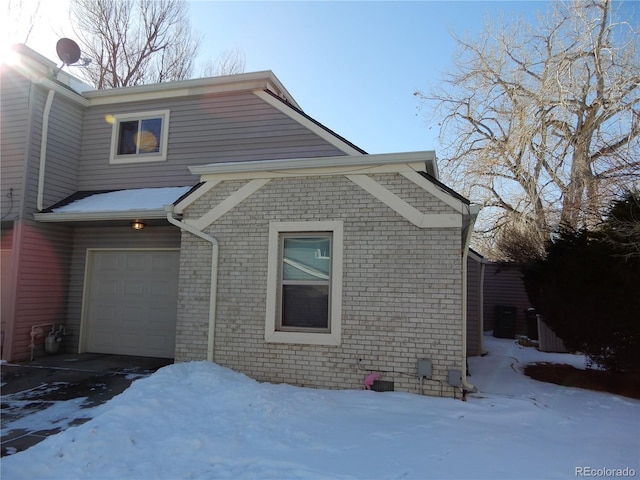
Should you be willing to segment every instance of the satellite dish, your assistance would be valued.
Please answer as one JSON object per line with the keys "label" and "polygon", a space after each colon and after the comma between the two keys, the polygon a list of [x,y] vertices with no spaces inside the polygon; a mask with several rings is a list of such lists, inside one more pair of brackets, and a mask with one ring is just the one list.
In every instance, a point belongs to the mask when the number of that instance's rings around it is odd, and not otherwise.
{"label": "satellite dish", "polygon": [[76,63],[80,58],[81,54],[81,50],[76,42],[68,38],[61,38],[56,45],[56,51],[59,57],[63,64],[70,65]]}

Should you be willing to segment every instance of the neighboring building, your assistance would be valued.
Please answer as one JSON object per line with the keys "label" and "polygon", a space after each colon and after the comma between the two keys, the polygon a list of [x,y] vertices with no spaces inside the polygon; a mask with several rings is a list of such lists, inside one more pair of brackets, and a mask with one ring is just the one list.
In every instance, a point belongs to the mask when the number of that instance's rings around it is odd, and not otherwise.
{"label": "neighboring building", "polygon": [[523,275],[520,264],[501,262],[489,262],[485,265],[484,280],[484,331],[495,330],[496,322],[502,307],[515,310],[514,331],[515,335],[527,335],[526,312],[531,306],[524,284]]}
{"label": "neighboring building", "polygon": [[[509,337],[514,338],[519,335],[528,336],[532,339],[537,340],[535,314],[532,308],[524,284],[522,269],[520,264],[504,262],[494,262],[483,257],[478,253],[470,249],[467,264],[467,289],[468,293],[467,302],[468,307],[467,320],[467,355],[471,356],[484,354],[482,338],[484,332],[492,332],[498,336],[505,334]],[[527,316],[532,314],[533,323]]]}
{"label": "neighboring building", "polygon": [[22,45],[20,65],[2,66],[2,359],[23,360],[42,350],[43,338],[52,330],[63,333],[63,348],[70,351],[166,357],[179,361],[210,360],[245,373],[259,380],[329,388],[359,388],[368,373],[377,372],[398,390],[454,397],[473,387],[466,383],[467,248],[477,209],[439,181],[434,152],[369,155],[305,114],[271,71],[99,91],[79,89],[68,75],[54,76],[56,65]]}
{"label": "neighboring building", "polygon": [[483,354],[484,315],[484,281],[485,269],[487,262],[480,254],[470,249],[467,261],[467,320],[466,351],[468,356],[477,356]]}

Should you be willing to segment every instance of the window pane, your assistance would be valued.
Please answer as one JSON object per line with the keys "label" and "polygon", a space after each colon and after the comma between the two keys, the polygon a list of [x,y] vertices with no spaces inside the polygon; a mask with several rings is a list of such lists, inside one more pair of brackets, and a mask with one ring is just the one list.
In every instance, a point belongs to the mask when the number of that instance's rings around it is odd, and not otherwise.
{"label": "window pane", "polygon": [[136,154],[136,140],[138,129],[138,120],[134,121],[126,121],[120,122],[119,127],[118,149],[117,153],[120,155],[127,154]]}
{"label": "window pane", "polygon": [[327,329],[329,325],[328,320],[329,289],[328,285],[309,286],[301,285],[284,285],[282,292],[282,327],[295,327]]}
{"label": "window pane", "polygon": [[160,151],[160,144],[162,125],[162,118],[153,118],[151,119],[125,121],[119,122],[118,155],[156,153]]}
{"label": "window pane", "polygon": [[284,238],[283,263],[283,280],[306,280],[315,281],[324,280],[328,281],[330,273],[330,237],[302,237],[298,238]]}
{"label": "window pane", "polygon": [[139,139],[139,153],[152,153],[159,152],[159,148],[161,135],[162,122],[162,118],[150,119],[142,120],[141,125],[142,123]]}

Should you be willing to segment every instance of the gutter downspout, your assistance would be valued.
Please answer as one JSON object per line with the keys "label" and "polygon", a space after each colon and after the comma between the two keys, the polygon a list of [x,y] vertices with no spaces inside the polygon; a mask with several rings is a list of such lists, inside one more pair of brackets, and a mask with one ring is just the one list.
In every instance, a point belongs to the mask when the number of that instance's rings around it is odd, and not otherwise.
{"label": "gutter downspout", "polygon": [[211,243],[212,247],[210,300],[208,326],[207,353],[207,360],[213,362],[214,360],[214,344],[215,338],[216,316],[217,285],[218,273],[218,259],[219,245],[217,240],[213,237],[177,219],[173,215],[173,205],[165,205],[164,208],[167,214],[166,217],[170,224],[175,226]]}
{"label": "gutter downspout", "polygon": [[462,347],[461,381],[464,391],[472,393],[477,391],[477,388],[467,382],[467,356],[466,354],[467,332],[467,266],[468,252],[474,225],[480,209],[480,206],[468,206],[468,212],[462,219],[468,224],[463,228],[462,235],[463,246],[462,255]]}
{"label": "gutter downspout", "polygon": [[43,113],[41,138],[40,157],[38,179],[37,198],[37,202],[36,206],[38,211],[43,211],[43,205],[44,185],[48,135],[48,130],[50,117],[50,113],[55,93],[54,89],[50,89],[48,93]]}

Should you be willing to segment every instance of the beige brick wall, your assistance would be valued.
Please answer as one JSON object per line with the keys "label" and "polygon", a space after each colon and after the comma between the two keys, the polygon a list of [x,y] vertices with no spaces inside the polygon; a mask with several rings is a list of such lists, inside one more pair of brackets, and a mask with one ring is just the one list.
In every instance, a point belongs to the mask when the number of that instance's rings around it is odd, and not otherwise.
{"label": "beige brick wall", "polygon": [[[415,363],[420,358],[432,359],[434,379],[423,382],[424,394],[452,396],[455,390],[447,384],[447,370],[460,368],[462,353],[461,300],[461,232],[459,228],[419,229],[343,176],[275,179],[204,230],[217,239],[220,246],[214,361],[260,380],[324,388],[361,388],[365,375],[373,371],[381,373],[381,379],[393,381],[396,391],[420,392]],[[344,224],[344,243],[342,321],[342,341],[340,346],[297,345],[270,343],[264,341],[267,276],[268,226],[271,221],[323,221],[342,220]],[[176,361],[206,360],[211,262],[211,244],[184,231],[182,243],[176,350]],[[380,175],[373,178],[425,213],[453,213],[451,208],[399,175]],[[200,199],[185,212],[184,218],[198,218],[246,182],[230,181],[222,183]]]}

